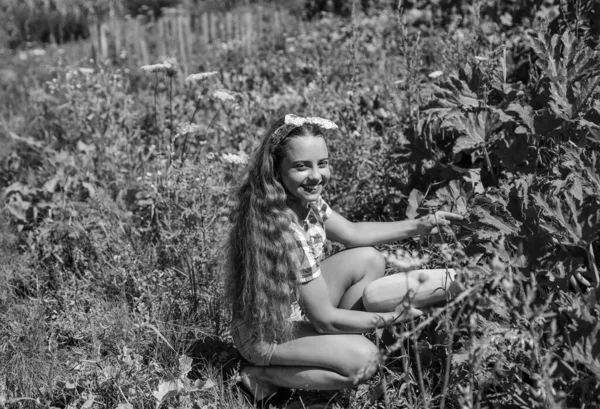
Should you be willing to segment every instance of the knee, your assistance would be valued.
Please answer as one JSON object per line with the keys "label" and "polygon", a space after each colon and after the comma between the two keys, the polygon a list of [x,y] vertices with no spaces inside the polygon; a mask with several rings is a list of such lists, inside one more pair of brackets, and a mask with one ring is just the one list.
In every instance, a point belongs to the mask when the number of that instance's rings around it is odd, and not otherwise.
{"label": "knee", "polygon": [[361,249],[363,253],[361,258],[365,266],[367,273],[371,275],[373,279],[377,279],[383,277],[385,272],[386,262],[385,258],[378,250],[373,247],[365,247]]}
{"label": "knee", "polygon": [[380,354],[376,346],[365,339],[366,342],[362,345],[354,350],[353,353],[347,375],[349,387],[366,382],[369,379],[377,372],[380,360]]}

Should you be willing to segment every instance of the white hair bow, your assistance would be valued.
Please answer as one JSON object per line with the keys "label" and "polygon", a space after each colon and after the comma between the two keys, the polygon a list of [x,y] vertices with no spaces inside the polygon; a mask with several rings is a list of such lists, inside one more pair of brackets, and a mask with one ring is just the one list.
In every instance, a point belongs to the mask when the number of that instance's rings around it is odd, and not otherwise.
{"label": "white hair bow", "polygon": [[293,130],[306,124],[311,124],[327,130],[338,129],[338,126],[330,120],[318,117],[303,117],[292,114],[289,114],[285,116],[284,124],[275,130],[272,136],[275,145],[279,142]]}

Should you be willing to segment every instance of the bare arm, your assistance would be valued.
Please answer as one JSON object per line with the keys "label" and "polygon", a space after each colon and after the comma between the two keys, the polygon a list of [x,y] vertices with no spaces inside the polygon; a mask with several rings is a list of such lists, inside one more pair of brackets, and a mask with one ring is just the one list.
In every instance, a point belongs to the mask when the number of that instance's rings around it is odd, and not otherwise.
{"label": "bare arm", "polygon": [[421,315],[420,311],[413,309],[407,312],[400,306],[396,311],[375,313],[362,311],[341,309],[333,306],[330,301],[326,283],[321,275],[308,283],[301,285],[299,289],[300,295],[300,302],[304,312],[319,333],[360,333],[365,332],[397,322],[410,317]]}
{"label": "bare arm", "polygon": [[437,232],[437,228],[450,225],[452,221],[463,221],[463,217],[453,213],[439,211],[432,215],[417,219],[392,222],[362,222],[354,223],[349,221],[334,211],[325,223],[327,231],[327,237],[333,240],[344,244],[348,247],[371,246],[409,238],[418,235],[424,235]]}

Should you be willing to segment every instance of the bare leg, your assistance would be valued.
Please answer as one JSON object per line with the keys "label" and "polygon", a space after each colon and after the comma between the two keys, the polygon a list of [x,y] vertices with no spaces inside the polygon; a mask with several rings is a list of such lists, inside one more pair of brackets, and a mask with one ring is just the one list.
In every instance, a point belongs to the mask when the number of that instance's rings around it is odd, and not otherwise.
{"label": "bare leg", "polygon": [[245,368],[242,375],[246,377],[246,386],[254,392],[257,400],[268,395],[278,387],[320,390],[337,390],[347,388],[367,380],[376,372],[379,361],[379,352],[376,346],[362,335],[356,334],[342,334],[330,335],[317,333],[310,322],[301,322],[297,338],[276,346],[271,361],[271,365],[262,367],[252,366]]}
{"label": "bare leg", "polygon": [[363,295],[364,305],[368,311],[376,312],[393,311],[395,307],[405,300],[407,293],[411,290],[411,305],[416,308],[423,307],[442,302],[458,293],[462,290],[455,280],[456,273],[455,269],[433,269],[429,270],[416,270],[406,273],[402,272],[384,277],[369,284]]}
{"label": "bare leg", "polygon": [[[362,335],[356,334],[318,334],[310,322],[302,322],[296,338],[276,346],[269,366],[264,367],[252,366],[245,368],[242,374],[245,385],[255,393],[255,398],[259,400],[275,391],[277,387],[323,390],[337,390],[347,388],[367,380],[376,372],[379,361],[379,352],[376,346]],[[339,308],[364,310],[362,297],[366,287],[372,282],[383,277],[385,269],[385,258],[373,247],[366,247],[345,250],[321,262],[321,270],[328,287],[331,304]]]}
{"label": "bare leg", "polygon": [[362,300],[364,290],[370,283],[383,277],[385,270],[385,258],[375,248],[369,247],[361,247],[346,250],[338,253],[324,260],[321,264],[322,275],[326,281],[332,304],[338,308],[347,309],[364,310],[363,299]]}

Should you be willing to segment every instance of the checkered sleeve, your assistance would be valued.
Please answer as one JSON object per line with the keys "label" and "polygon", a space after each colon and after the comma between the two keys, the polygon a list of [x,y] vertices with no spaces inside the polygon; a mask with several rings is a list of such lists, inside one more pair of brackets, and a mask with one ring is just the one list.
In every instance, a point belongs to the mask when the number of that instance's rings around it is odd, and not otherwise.
{"label": "checkered sleeve", "polygon": [[319,214],[323,221],[326,221],[331,215],[333,211],[329,205],[323,200],[321,195],[317,201],[317,206],[319,213]]}
{"label": "checkered sleeve", "polygon": [[309,282],[321,275],[320,263],[315,256],[309,244],[306,236],[298,226],[292,227],[294,240],[289,246],[290,250],[295,254],[299,268],[298,274],[300,283],[304,284]]}

